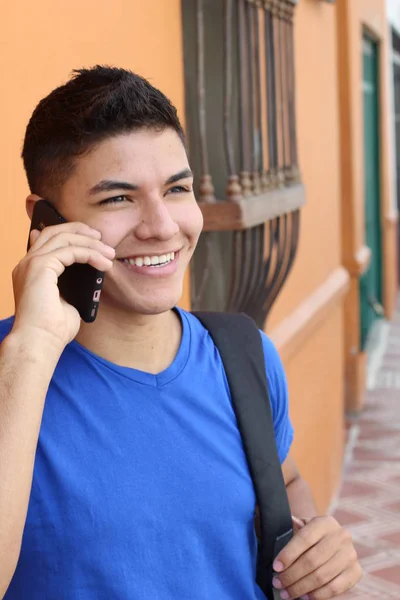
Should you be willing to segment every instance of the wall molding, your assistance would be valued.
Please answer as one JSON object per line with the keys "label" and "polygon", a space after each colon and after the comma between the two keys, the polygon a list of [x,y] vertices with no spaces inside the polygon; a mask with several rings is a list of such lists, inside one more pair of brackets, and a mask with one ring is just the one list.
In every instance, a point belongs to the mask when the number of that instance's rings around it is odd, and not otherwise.
{"label": "wall molding", "polygon": [[367,246],[363,244],[356,252],[350,261],[346,262],[345,265],[351,276],[351,277],[358,278],[364,273],[365,273],[370,263],[371,259],[371,249]]}
{"label": "wall molding", "polygon": [[392,226],[397,225],[399,219],[399,215],[396,209],[387,212],[384,218],[385,225],[386,224]]}
{"label": "wall molding", "polygon": [[287,360],[300,349],[304,341],[308,339],[317,326],[318,327],[323,319],[343,298],[349,289],[350,281],[350,276],[348,271],[344,267],[340,266],[332,272],[325,282],[307,297],[294,311],[281,321],[269,334],[269,336],[277,348],[283,360]]}

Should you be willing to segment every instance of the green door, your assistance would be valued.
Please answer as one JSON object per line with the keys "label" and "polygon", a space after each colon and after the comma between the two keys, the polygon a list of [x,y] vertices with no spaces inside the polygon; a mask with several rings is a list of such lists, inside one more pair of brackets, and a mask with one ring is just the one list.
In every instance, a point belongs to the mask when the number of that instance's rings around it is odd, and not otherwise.
{"label": "green door", "polygon": [[372,324],[382,313],[381,305],[382,301],[381,234],[379,156],[380,158],[379,141],[378,60],[378,48],[376,43],[366,36],[363,40],[363,93],[364,115],[364,167],[365,189],[365,243],[370,248],[372,256],[370,266],[360,280],[361,346],[364,350]]}

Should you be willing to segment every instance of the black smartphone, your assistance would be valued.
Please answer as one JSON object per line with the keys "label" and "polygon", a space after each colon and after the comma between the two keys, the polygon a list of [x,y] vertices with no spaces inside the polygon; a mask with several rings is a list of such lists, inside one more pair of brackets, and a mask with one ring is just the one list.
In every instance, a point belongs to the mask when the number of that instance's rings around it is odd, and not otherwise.
{"label": "black smartphone", "polygon": [[[65,269],[58,280],[58,285],[60,294],[66,302],[75,307],[78,311],[83,321],[90,323],[96,319],[105,274],[89,265],[75,263]],[[41,231],[46,227],[66,223],[66,219],[55,209],[51,203],[45,200],[38,200],[35,205],[32,217],[30,232],[35,229]],[[28,249],[29,251],[30,243],[28,238]]]}

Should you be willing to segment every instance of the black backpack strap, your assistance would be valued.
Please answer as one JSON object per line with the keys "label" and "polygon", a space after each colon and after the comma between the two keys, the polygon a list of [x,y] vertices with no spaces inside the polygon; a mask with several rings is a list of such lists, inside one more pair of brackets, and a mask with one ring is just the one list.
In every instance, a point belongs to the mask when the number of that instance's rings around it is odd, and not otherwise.
{"label": "black backpack strap", "polygon": [[257,571],[257,583],[269,599],[274,598],[272,563],[276,557],[293,535],[292,518],[276,444],[271,406],[269,400],[267,379],[265,369],[265,360],[260,332],[254,322],[244,314],[196,312],[194,314],[209,332],[221,356],[230,388],[232,401],[243,443],[255,491],[260,514],[261,532]]}

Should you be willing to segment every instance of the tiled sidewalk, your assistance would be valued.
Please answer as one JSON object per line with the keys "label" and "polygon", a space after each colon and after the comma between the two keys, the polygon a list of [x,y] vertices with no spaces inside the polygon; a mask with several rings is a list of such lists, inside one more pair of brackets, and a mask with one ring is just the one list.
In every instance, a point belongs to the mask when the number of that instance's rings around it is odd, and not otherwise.
{"label": "tiled sidewalk", "polygon": [[349,434],[349,450],[343,485],[335,514],[336,518],[352,532],[364,572],[364,577],[354,591],[339,597],[343,600],[400,599],[400,310],[391,324],[383,323],[377,330],[369,362],[366,409],[360,418],[352,422]]}

